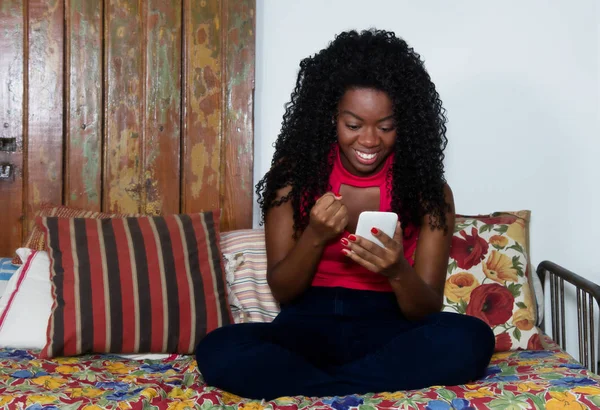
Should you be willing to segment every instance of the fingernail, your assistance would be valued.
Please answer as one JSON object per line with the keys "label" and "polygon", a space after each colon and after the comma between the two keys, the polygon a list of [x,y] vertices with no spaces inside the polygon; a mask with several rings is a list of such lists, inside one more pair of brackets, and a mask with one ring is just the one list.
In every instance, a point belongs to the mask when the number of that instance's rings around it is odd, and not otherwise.
{"label": "fingernail", "polygon": [[347,239],[345,238],[343,238],[339,241],[345,246],[347,246],[349,243]]}
{"label": "fingernail", "polygon": [[355,235],[352,234],[348,236],[348,238],[349,240],[354,242],[357,239]]}
{"label": "fingernail", "polygon": [[336,192],[335,195],[337,197],[341,197],[341,194],[338,192]]}
{"label": "fingernail", "polygon": [[347,256],[351,253],[346,249],[343,249],[341,252],[346,256]]}
{"label": "fingernail", "polygon": [[371,233],[375,235],[378,234],[379,231],[374,227],[371,229]]}

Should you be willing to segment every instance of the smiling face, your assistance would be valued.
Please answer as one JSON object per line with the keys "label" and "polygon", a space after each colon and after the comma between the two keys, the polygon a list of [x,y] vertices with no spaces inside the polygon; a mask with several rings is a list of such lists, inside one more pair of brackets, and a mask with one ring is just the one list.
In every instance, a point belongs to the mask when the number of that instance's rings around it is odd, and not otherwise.
{"label": "smiling face", "polygon": [[388,156],[393,150],[397,136],[396,127],[393,116],[393,103],[385,92],[369,88],[351,88],[346,91],[338,105],[337,128],[341,162],[348,172],[358,176],[366,176],[380,170]]}

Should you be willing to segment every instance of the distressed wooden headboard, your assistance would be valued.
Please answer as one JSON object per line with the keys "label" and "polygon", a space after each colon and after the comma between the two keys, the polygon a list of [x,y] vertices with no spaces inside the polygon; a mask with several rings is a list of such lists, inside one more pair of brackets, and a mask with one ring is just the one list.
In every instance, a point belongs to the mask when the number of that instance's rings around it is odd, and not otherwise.
{"label": "distressed wooden headboard", "polygon": [[2,0],[0,11],[0,178],[0,256],[11,256],[32,225],[35,212],[42,203],[63,204],[80,208],[113,212],[168,213],[185,213],[222,208],[222,230],[252,227],[253,109],[255,31],[255,0]]}

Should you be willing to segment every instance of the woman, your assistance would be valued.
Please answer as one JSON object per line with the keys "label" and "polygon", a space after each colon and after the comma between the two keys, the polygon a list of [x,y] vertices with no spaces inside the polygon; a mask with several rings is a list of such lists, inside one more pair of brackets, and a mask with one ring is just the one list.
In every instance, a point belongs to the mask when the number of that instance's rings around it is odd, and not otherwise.
{"label": "woman", "polygon": [[[207,383],[247,398],[266,399],[292,395],[325,396],[422,388],[431,385],[457,385],[481,377],[495,348],[492,330],[476,317],[440,312],[454,220],[454,200],[444,178],[445,118],[441,102],[418,54],[391,32],[371,30],[360,33],[352,31],[339,34],[327,48],[301,62],[297,83],[283,118],[282,130],[277,140],[271,169],[256,186],[265,224],[269,286],[283,309],[272,323],[239,324],[214,330],[200,343],[196,351],[198,365]],[[371,230],[384,247],[354,235],[359,213],[367,210],[396,212],[400,221],[392,238],[375,227]]]}

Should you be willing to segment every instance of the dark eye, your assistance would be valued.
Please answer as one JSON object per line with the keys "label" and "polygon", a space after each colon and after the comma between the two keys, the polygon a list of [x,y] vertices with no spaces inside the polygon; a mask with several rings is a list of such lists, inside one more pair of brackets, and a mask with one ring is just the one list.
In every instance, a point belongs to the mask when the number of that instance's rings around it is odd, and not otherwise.
{"label": "dark eye", "polygon": [[385,132],[387,132],[385,133],[390,132],[395,130],[395,127],[380,127],[381,131]]}
{"label": "dark eye", "polygon": [[347,124],[346,123],[347,128],[354,131],[358,130],[360,127],[359,125]]}

